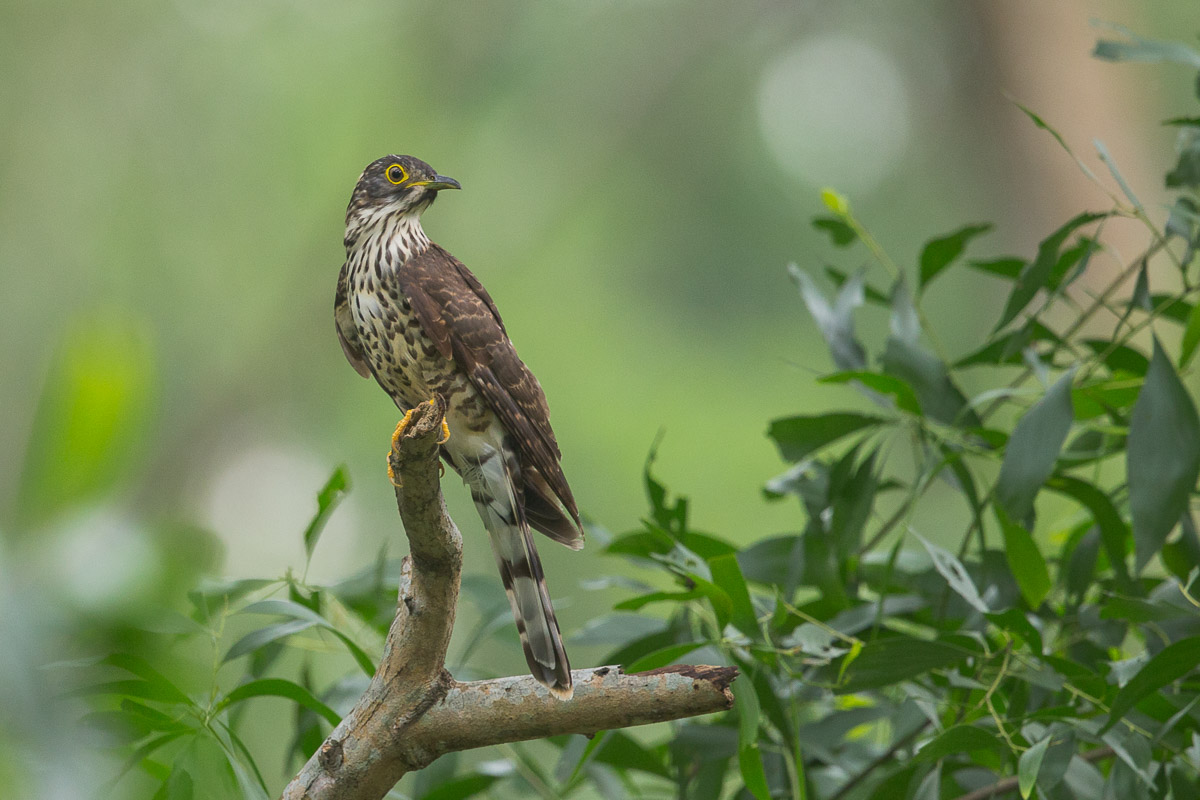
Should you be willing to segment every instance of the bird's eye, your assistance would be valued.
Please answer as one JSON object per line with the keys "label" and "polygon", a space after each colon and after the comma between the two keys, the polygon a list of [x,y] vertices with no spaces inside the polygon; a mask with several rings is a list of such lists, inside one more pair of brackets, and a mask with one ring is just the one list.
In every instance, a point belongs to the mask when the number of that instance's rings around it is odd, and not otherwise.
{"label": "bird's eye", "polygon": [[385,175],[388,181],[395,185],[401,184],[408,179],[408,175],[402,166],[398,164],[393,164],[387,168]]}

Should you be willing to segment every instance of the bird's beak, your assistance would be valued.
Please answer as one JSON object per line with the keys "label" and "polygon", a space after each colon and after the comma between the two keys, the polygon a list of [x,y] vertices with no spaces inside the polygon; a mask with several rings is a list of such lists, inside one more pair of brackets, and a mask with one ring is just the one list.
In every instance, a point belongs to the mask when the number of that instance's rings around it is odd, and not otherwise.
{"label": "bird's beak", "polygon": [[460,183],[456,180],[447,176],[435,175],[433,179],[426,181],[415,181],[409,185],[423,187],[436,191],[446,189],[461,189]]}

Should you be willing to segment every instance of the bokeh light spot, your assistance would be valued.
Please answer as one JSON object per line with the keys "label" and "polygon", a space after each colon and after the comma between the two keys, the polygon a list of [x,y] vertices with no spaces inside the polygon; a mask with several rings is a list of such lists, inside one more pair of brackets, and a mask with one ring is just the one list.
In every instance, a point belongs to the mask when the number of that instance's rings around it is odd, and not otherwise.
{"label": "bokeh light spot", "polygon": [[764,73],[758,95],[758,113],[761,130],[771,155],[786,172],[814,186],[831,185],[848,192],[871,191],[894,170],[909,141],[911,108],[909,94],[895,61],[875,45],[850,36],[830,36],[802,41],[776,59]]}

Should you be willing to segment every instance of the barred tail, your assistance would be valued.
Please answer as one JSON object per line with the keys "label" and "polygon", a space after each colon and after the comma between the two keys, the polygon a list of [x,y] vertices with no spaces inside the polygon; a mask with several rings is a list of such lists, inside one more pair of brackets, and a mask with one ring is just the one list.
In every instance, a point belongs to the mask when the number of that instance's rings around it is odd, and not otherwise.
{"label": "barred tail", "polygon": [[495,530],[488,526],[492,545],[504,586],[511,604],[524,653],[533,677],[548,687],[552,693],[564,699],[569,699],[573,692],[570,668],[553,608],[547,590],[540,560],[529,528],[504,525]]}
{"label": "barred tail", "polygon": [[464,478],[470,487],[478,511],[488,532],[503,584],[510,602],[526,659],[533,677],[562,699],[569,699],[573,693],[570,667],[545,581],[543,570],[530,527],[516,498],[512,480],[516,465],[506,464],[502,453],[494,450],[479,464],[470,465],[464,472]]}

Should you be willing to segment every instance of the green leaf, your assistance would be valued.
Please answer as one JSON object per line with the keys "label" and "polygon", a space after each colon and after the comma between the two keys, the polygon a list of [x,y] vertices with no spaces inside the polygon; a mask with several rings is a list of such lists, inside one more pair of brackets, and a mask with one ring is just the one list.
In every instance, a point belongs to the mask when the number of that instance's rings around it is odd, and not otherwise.
{"label": "green leaf", "polygon": [[1023,597],[1031,609],[1037,609],[1050,591],[1052,585],[1045,559],[1037,547],[1030,533],[1021,525],[1011,520],[1000,506],[996,504],[995,512],[1002,529],[1005,545],[1005,556]]}
{"label": "green leaf", "polygon": [[977,588],[959,559],[944,549],[930,542],[918,535],[914,534],[926,549],[936,570],[946,579],[951,588],[971,606],[980,612],[986,614],[991,612],[979,593]]}
{"label": "green leaf", "polygon": [[267,626],[248,633],[232,645],[222,659],[223,663],[257,650],[266,645],[313,627],[317,624],[306,620],[292,620]]}
{"label": "green leaf", "polygon": [[[853,279],[862,280],[862,275],[851,275],[844,271],[827,264],[823,269],[824,273],[834,286],[840,289],[849,281]],[[865,301],[885,307],[890,305],[889,295],[867,283],[863,280],[862,282]]]}
{"label": "green leaf", "polygon": [[99,663],[120,668],[137,676],[154,686],[155,690],[172,702],[194,705],[191,699],[160,672],[152,667],[144,658],[133,654],[123,653],[116,653],[102,659]]}
{"label": "green leaf", "polygon": [[1087,339],[1082,342],[1097,355],[1104,355],[1104,364],[1114,373],[1123,372],[1140,377],[1144,375],[1149,366],[1149,359],[1141,352],[1127,345],[1113,346],[1112,342],[1102,339]]}
{"label": "green leaf", "polygon": [[1144,698],[1193,672],[1200,663],[1200,635],[1173,642],[1151,658],[1125,686],[1121,688],[1113,702],[1104,730],[1109,729],[1119,721]]}
{"label": "green leaf", "polygon": [[1197,346],[1200,342],[1200,302],[1191,307],[1183,333],[1178,365],[1181,370],[1187,367],[1195,354]]}
{"label": "green leaf", "polygon": [[735,553],[728,554],[708,559],[708,563],[714,583],[726,593],[732,602],[731,620],[734,625],[752,640],[759,638],[760,634],[757,618],[749,592]]}
{"label": "green leaf", "polygon": [[1075,370],[1071,369],[1058,380],[1019,420],[1007,444],[995,491],[997,501],[1012,520],[1023,520],[1031,513],[1035,497],[1046,480],[1052,474],[1058,456],[1074,418],[1071,391]]}
{"label": "green leaf", "polygon": [[1018,763],[1018,781],[1019,791],[1022,798],[1028,798],[1033,790],[1044,758],[1050,743],[1050,737],[1046,736],[1021,754]]}
{"label": "green leaf", "polygon": [[650,604],[661,602],[685,602],[702,598],[703,594],[695,589],[689,591],[673,592],[657,591],[637,596],[617,603],[613,606],[614,610],[623,611],[636,611]]}
{"label": "green leaf", "polygon": [[149,429],[156,381],[151,332],[134,319],[115,316],[94,316],[71,323],[54,356],[37,405],[18,489],[14,494],[17,514],[24,528],[32,528],[54,514],[106,490],[129,473],[141,451]]}
{"label": "green leaf", "polygon": [[747,789],[756,800],[771,800],[770,790],[766,778],[758,745],[758,730],[761,710],[751,681],[743,680],[732,685],[735,707],[738,712],[738,759],[742,777]]}
{"label": "green leaf", "polygon": [[936,761],[951,755],[981,751],[1003,752],[1004,746],[998,734],[973,725],[961,724],[947,729],[923,746],[915,755],[916,761]]}
{"label": "green leaf", "polygon": [[922,411],[928,416],[944,424],[971,427],[981,427],[982,423],[977,414],[967,406],[967,399],[950,378],[945,364],[918,344],[906,342],[895,336],[889,336],[882,362],[883,367],[886,372],[908,383],[915,393]]}
{"label": "green leaf", "polygon": [[269,678],[250,681],[237,687],[224,696],[215,706],[215,711],[220,711],[232,705],[253,697],[273,696],[289,699],[325,718],[335,728],[341,721],[340,715],[315,697],[306,689],[298,684],[284,679]]}
{"label": "green leaf", "polygon": [[920,319],[905,280],[901,277],[895,281],[891,291],[890,300],[890,332],[892,336],[908,344],[915,345],[918,341],[921,331]]}
{"label": "green leaf", "polygon": [[855,242],[858,237],[853,228],[840,219],[831,217],[817,217],[812,220],[812,227],[828,234],[834,246],[845,247]]}
{"label": "green leaf", "polygon": [[308,526],[304,534],[304,540],[306,555],[310,559],[328,519],[349,490],[349,481],[346,469],[343,465],[337,467],[321,490],[317,494],[318,509]]}
{"label": "green leaf", "polygon": [[[327,630],[341,641],[364,673],[371,678],[374,674],[374,665],[370,657],[347,635],[322,616],[306,606],[292,601],[270,599],[256,602],[242,609],[240,613],[267,614],[278,614],[293,618],[294,622],[271,627],[281,638],[315,625]],[[224,659],[229,660],[237,656],[232,654],[234,649],[240,645],[251,649],[240,651],[237,655],[257,649],[272,639],[256,643],[251,637],[257,634],[261,637],[269,636],[261,631],[270,630],[265,628],[248,635],[234,645]],[[287,625],[296,625],[291,629],[286,629]],[[302,626],[298,623],[309,623]]]}
{"label": "green leaf", "polygon": [[485,791],[503,776],[478,773],[459,777],[453,778],[441,784],[422,796],[420,800],[461,800],[476,796]]}
{"label": "green leaf", "polygon": [[925,775],[916,789],[912,792],[911,800],[938,800],[942,795],[941,789],[942,775],[942,765],[938,763]]}
{"label": "green leaf", "polygon": [[998,277],[1010,280],[1016,280],[1025,267],[1027,262],[1023,259],[1016,257],[1003,257],[989,260],[972,260],[968,262],[971,267]]}
{"label": "green leaf", "polygon": [[1142,203],[1136,196],[1120,172],[1115,161],[1102,141],[1098,139],[1093,139],[1093,143],[1101,159],[1107,167],[1124,194],[1138,211],[1145,211]]}
{"label": "green leaf", "polygon": [[1166,185],[1171,188],[1179,188],[1186,187],[1196,189],[1200,184],[1200,132],[1193,128],[1186,128],[1181,132],[1178,146],[1179,156],[1177,164],[1167,175],[1165,181]]}
{"label": "green leaf", "polygon": [[884,424],[887,420],[875,416],[844,412],[789,417],[775,420],[770,423],[768,435],[776,444],[785,460],[797,462],[830,444],[848,435]]}
{"label": "green leaf", "polygon": [[1181,43],[1142,38],[1124,27],[1113,25],[1108,26],[1126,36],[1129,41],[1098,40],[1092,56],[1101,59],[1111,61],[1163,62],[1180,64],[1195,68],[1200,68],[1200,53]]}
{"label": "green leaf", "polygon": [[968,225],[944,237],[933,239],[926,243],[920,256],[919,288],[921,292],[932,280],[961,255],[969,241],[989,231],[994,227],[990,223]]}
{"label": "green leaf", "polygon": [[163,703],[176,703],[185,702],[189,705],[194,705],[190,699],[179,700],[177,689],[138,679],[140,680],[119,680],[84,686],[67,693],[67,696],[88,696],[111,695],[134,698]]}
{"label": "green leaf", "polygon": [[1105,218],[1108,214],[1085,212],[1073,218],[1040,243],[1035,259],[1024,268],[1016,281],[999,322],[995,327],[997,331],[1003,328],[1023,311],[1039,290],[1047,287],[1050,277],[1059,260],[1059,252],[1068,237],[1078,228]]}
{"label": "green leaf", "polygon": [[862,270],[855,274],[840,288],[832,306],[827,300],[807,273],[794,264],[789,264],[788,271],[799,287],[803,301],[818,327],[829,348],[835,365],[842,370],[861,369],[866,366],[866,352],[854,335],[854,311],[864,302],[863,277]]}
{"label": "green leaf", "polygon": [[1142,388],[1131,415],[1128,438],[1127,468],[1137,567],[1139,571],[1161,547],[1187,507],[1189,497],[1200,474],[1200,421],[1191,398],[1179,379],[1162,346],[1155,337],[1153,356]]}
{"label": "green leaf", "polygon": [[660,649],[639,658],[623,668],[625,672],[631,674],[653,670],[673,664],[680,658],[709,643],[701,641],[702,642],[690,642],[671,645]]}
{"label": "green leaf", "polygon": [[877,639],[864,644],[857,656],[845,671],[844,682],[836,687],[838,693],[854,692],[894,685],[936,669],[944,668],[961,663],[978,653],[939,639],[932,641],[903,636]]}
{"label": "green leaf", "polygon": [[1099,529],[1106,554],[1120,585],[1128,591],[1132,585],[1125,561],[1128,541],[1131,535],[1130,529],[1106,493],[1085,481],[1068,475],[1054,475],[1046,482],[1047,487],[1072,498],[1088,509]]}
{"label": "green leaf", "polygon": [[[652,749],[645,747],[630,736],[620,730],[607,732],[594,758],[596,762],[609,764],[619,768],[636,770],[664,778],[671,778],[671,773],[663,758],[656,752],[659,748]],[[665,748],[661,748],[661,752],[665,752]]]}
{"label": "green leaf", "polygon": [[799,584],[803,570],[802,555],[804,551],[801,536],[787,535],[759,540],[737,554],[738,561],[744,576],[749,580],[765,584],[778,586],[784,593],[789,598]]}
{"label": "green leaf", "polygon": [[890,397],[897,409],[917,415],[922,411],[911,386],[899,378],[888,374],[865,371],[852,370],[835,373],[818,379],[818,383],[831,384],[859,383],[873,392]]}

